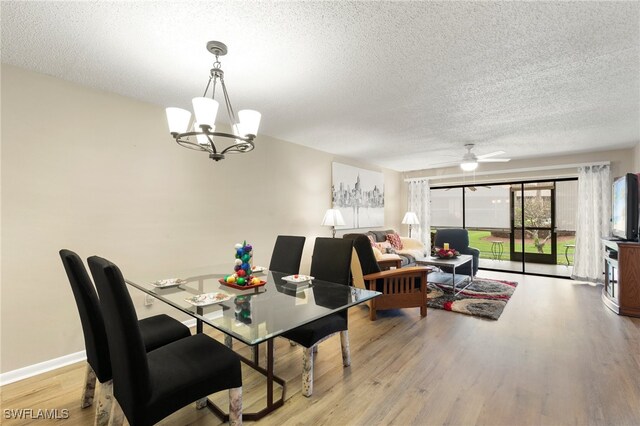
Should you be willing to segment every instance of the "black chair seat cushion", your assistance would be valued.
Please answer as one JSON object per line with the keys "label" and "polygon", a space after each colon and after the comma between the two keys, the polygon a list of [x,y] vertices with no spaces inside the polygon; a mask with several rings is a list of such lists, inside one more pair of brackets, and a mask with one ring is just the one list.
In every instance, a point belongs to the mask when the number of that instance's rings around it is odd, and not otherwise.
{"label": "black chair seat cushion", "polygon": [[294,341],[303,346],[308,348],[313,346],[321,339],[334,333],[348,329],[348,323],[344,314],[340,312],[322,318],[305,325],[295,328],[295,329],[285,333],[282,336],[290,340]]}
{"label": "black chair seat cushion", "polygon": [[182,323],[164,314],[160,314],[155,316],[143,319],[139,321],[140,330],[145,347],[148,353],[168,343],[187,337],[191,335],[189,328]]}
{"label": "black chair seat cushion", "polygon": [[153,424],[177,410],[195,401],[204,395],[208,395],[223,390],[242,386],[241,362],[233,351],[210,337],[203,334],[197,334],[161,347],[147,354],[152,393],[146,411],[148,417],[141,423],[148,424]]}

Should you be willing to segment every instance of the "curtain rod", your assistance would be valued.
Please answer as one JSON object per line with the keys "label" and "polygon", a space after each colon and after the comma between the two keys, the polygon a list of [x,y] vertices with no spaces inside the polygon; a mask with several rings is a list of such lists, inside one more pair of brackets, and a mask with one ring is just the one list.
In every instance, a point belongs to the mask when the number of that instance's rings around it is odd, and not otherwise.
{"label": "curtain rod", "polygon": [[[558,170],[558,169],[575,168],[589,166],[593,166],[610,165],[610,161],[601,161],[603,162],[583,163],[578,163],[561,165],[533,167],[516,169],[510,169],[494,171],[490,171],[474,173],[473,176],[481,176],[501,174],[512,173],[516,173],[537,171]],[[404,182],[413,182],[425,180],[437,180],[462,177],[469,177],[468,174],[459,173],[457,174],[453,174],[434,176],[428,176],[413,178],[408,178],[404,179]]]}

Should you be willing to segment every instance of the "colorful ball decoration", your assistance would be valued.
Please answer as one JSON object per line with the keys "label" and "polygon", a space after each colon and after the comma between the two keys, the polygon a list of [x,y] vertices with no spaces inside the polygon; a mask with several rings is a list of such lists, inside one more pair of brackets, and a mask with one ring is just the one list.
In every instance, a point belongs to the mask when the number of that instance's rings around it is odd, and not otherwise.
{"label": "colorful ball decoration", "polygon": [[241,286],[260,284],[259,278],[257,282],[251,273],[252,246],[245,241],[241,244],[239,243],[234,246],[235,254],[235,264],[234,269],[235,273],[224,278],[227,283],[234,283]]}

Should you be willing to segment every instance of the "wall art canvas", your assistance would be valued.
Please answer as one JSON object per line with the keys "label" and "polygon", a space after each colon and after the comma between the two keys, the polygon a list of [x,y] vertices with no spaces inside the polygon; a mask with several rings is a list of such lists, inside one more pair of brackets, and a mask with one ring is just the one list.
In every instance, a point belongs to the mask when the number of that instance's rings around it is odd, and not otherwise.
{"label": "wall art canvas", "polygon": [[332,196],[333,208],[340,210],[345,222],[345,226],[336,227],[340,229],[367,228],[384,226],[384,177],[383,173],[355,167],[334,162],[332,166]]}

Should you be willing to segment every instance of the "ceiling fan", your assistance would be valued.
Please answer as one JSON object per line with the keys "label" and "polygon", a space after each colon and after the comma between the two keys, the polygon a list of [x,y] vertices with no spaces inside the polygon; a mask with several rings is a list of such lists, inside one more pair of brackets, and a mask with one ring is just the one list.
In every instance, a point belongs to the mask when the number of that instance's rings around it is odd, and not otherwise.
{"label": "ceiling fan", "polygon": [[467,151],[463,157],[462,161],[460,162],[460,166],[463,171],[471,171],[475,170],[478,166],[478,162],[507,162],[511,160],[507,158],[491,158],[493,157],[504,154],[504,151],[497,151],[490,153],[477,156],[471,152],[474,147],[474,144],[466,144],[465,147]]}
{"label": "ceiling fan", "polygon": [[443,167],[451,165],[459,164],[461,169],[464,171],[471,171],[475,170],[480,162],[507,162],[511,160],[508,158],[492,158],[506,153],[503,151],[497,151],[481,155],[477,155],[472,152],[475,144],[465,144],[465,148],[467,151],[460,161],[437,164],[435,166]]}

